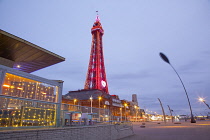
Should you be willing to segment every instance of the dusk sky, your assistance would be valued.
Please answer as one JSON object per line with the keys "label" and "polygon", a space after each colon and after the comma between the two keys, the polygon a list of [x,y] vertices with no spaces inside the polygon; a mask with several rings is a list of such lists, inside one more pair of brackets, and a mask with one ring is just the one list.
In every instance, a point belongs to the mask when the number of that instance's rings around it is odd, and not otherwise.
{"label": "dusk sky", "polygon": [[0,29],[10,33],[48,50],[65,58],[66,61],[40,70],[32,73],[32,74],[49,79],[64,80],[63,94],[74,90],[83,89],[86,77],[89,60],[91,44],[91,29],[96,17],[96,11],[99,11],[99,15],[104,31],[103,41],[105,65],[110,94],[114,94],[119,95],[120,99],[132,100],[132,94],[137,94],[139,104],[140,108],[147,109],[161,114],[161,108],[157,98],[160,98],[164,107],[166,114],[169,114],[168,105],[173,109],[175,114],[190,114],[190,111],[185,92],[176,74],[171,67],[160,58],[159,52],[163,52],[169,59],[171,63],[178,72],[184,83],[190,99],[194,115],[200,115],[209,112],[206,106],[198,101],[199,96],[206,98],[206,103],[210,104],[210,18],[210,0],[108,0],[38,0],[34,1],[24,0],[0,0]]}

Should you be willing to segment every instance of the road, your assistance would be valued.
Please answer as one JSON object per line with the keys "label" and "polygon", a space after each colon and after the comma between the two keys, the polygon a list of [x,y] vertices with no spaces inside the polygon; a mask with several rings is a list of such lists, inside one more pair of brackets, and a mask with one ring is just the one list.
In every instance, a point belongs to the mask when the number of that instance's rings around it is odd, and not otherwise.
{"label": "road", "polygon": [[[142,122],[134,122],[133,124],[133,128],[135,135],[121,139],[119,140],[210,140],[210,121],[198,121],[195,123],[190,123],[189,121],[187,122],[181,122],[177,124],[171,122],[167,122],[166,124],[163,122],[145,122],[145,125],[142,125]],[[141,127],[144,126],[146,127]]]}

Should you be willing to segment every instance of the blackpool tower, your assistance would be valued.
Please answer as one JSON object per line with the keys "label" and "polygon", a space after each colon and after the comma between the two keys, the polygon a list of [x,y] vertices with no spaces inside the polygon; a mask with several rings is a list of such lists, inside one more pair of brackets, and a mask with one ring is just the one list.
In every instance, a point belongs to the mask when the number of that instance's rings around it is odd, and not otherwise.
{"label": "blackpool tower", "polygon": [[100,22],[99,16],[97,14],[96,20],[94,23],[92,29],[91,27],[92,40],[90,56],[89,64],[86,78],[85,85],[84,89],[98,89],[103,91],[108,94],[109,94],[108,88],[108,84],[107,82],[105,68],[104,63],[103,48],[103,44],[102,37],[104,33],[104,31]]}

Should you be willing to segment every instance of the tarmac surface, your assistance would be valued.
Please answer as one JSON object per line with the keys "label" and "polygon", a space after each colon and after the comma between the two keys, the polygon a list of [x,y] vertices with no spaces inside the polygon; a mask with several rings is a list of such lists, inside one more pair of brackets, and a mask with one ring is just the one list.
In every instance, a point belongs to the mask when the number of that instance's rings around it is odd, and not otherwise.
{"label": "tarmac surface", "polygon": [[176,123],[169,122],[163,123],[165,122],[133,122],[133,128],[135,135],[120,139],[121,140],[210,140],[210,121],[197,121],[196,123],[192,123],[189,121],[185,122],[174,122]]}

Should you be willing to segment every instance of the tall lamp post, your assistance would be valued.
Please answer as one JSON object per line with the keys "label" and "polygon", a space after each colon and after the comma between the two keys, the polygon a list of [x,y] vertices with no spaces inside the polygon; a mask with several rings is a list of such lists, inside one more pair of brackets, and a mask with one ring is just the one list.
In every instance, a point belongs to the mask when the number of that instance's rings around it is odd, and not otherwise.
{"label": "tall lamp post", "polygon": [[77,100],[78,99],[74,99],[74,106],[75,104]]}
{"label": "tall lamp post", "polygon": [[136,119],[136,123],[137,121],[137,106],[135,104],[134,109],[135,107]]}
{"label": "tall lamp post", "polygon": [[93,99],[91,95],[90,99],[91,103],[91,114],[92,112],[92,101]]}
{"label": "tall lamp post", "polygon": [[127,120],[126,115],[126,109],[127,103],[124,104],[125,108],[125,122]]}
{"label": "tall lamp post", "polygon": [[120,117],[121,115],[120,120],[122,123],[122,107],[120,107]]}
{"label": "tall lamp post", "polygon": [[74,99],[74,110],[76,110],[75,104],[77,100],[78,99]]}
{"label": "tall lamp post", "polygon": [[210,110],[210,106],[205,102],[204,98],[199,98],[199,101],[204,102],[202,103],[206,104],[206,105]]}
{"label": "tall lamp post", "polygon": [[103,98],[100,96],[98,97],[99,101],[99,123],[100,121],[100,100]]}
{"label": "tall lamp post", "polygon": [[106,121],[106,105],[104,105],[104,111],[105,119],[104,117],[103,121]]}
{"label": "tall lamp post", "polygon": [[175,69],[171,64],[169,61],[169,60],[166,56],[165,54],[164,56],[164,54],[160,52],[160,54],[159,54],[162,59],[171,66],[177,75],[181,82],[187,97],[190,109],[191,115],[191,123],[196,123],[195,119],[194,119],[191,106],[189,98],[185,87],[184,84],[181,79],[179,75]]}
{"label": "tall lamp post", "polygon": [[164,109],[161,101],[158,97],[158,99],[160,103],[160,105],[162,109],[163,117],[164,123],[166,123],[166,119]]}
{"label": "tall lamp post", "polygon": [[173,109],[172,111],[169,105],[167,105],[169,109],[172,119],[172,124],[173,122],[173,117],[172,113]]}

